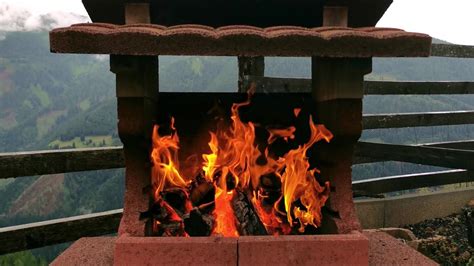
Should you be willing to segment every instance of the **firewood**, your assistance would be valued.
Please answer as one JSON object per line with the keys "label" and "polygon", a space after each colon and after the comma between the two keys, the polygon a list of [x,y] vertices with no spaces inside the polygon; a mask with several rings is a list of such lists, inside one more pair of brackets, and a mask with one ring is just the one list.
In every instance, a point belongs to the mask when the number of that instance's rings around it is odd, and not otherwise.
{"label": "firewood", "polygon": [[203,214],[199,208],[194,208],[190,213],[185,215],[184,219],[185,231],[191,236],[210,236],[213,228],[214,220],[212,214]]}
{"label": "firewood", "polygon": [[280,198],[282,194],[281,187],[282,185],[280,177],[276,175],[278,174],[273,173],[269,173],[269,174],[264,175],[260,178],[260,182],[258,190],[259,196],[263,197],[263,203],[271,206]]}
{"label": "firewood", "polygon": [[174,208],[169,204],[161,198],[160,198],[152,204],[149,211],[141,214],[141,219],[148,218],[149,220],[149,224],[147,227],[147,235],[158,236],[187,236],[185,229],[184,223],[182,218]]}
{"label": "firewood", "polygon": [[237,218],[237,222],[238,228],[240,235],[267,235],[267,232],[263,224],[260,220],[253,206],[247,196],[244,192],[238,190],[234,190],[234,196],[232,200],[232,207],[234,211],[235,217]]}
{"label": "firewood", "polygon": [[212,183],[208,182],[204,182],[193,187],[190,194],[190,199],[194,206],[198,206],[207,203],[214,201],[214,197],[215,191],[214,186]]}
{"label": "firewood", "polygon": [[179,188],[169,188],[171,189],[167,189],[160,193],[160,194],[164,201],[168,204],[181,216],[190,211],[192,207],[190,201],[188,192],[183,189]]}
{"label": "firewood", "polygon": [[157,226],[157,228],[156,232],[153,236],[171,237],[182,236],[187,236],[187,235],[183,221],[179,221],[181,222],[174,222],[166,224],[161,224]]}

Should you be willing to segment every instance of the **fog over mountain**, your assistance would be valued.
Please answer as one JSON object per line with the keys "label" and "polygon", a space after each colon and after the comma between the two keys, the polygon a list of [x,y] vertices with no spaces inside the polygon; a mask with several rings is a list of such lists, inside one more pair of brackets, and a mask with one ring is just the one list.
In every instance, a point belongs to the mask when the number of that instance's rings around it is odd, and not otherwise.
{"label": "fog over mountain", "polygon": [[68,26],[75,23],[82,23],[90,21],[88,17],[74,13],[59,11],[46,13],[34,14],[24,8],[3,3],[0,3],[0,32],[19,31],[41,31],[50,30],[57,27]]}

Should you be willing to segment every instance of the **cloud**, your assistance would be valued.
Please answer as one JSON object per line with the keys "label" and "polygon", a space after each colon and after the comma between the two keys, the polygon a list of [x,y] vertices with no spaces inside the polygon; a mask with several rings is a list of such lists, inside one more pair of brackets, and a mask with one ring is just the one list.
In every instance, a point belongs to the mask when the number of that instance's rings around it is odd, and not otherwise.
{"label": "cloud", "polygon": [[13,6],[6,4],[0,5],[0,31],[25,31],[48,30],[58,27],[68,26],[72,24],[88,22],[89,18],[85,16],[69,12],[58,11],[46,13],[33,14],[25,8]]}
{"label": "cloud", "polygon": [[13,31],[26,28],[26,22],[31,15],[31,13],[24,9],[20,9],[12,8],[8,5],[4,5],[6,6],[0,6],[0,30],[7,31]]}
{"label": "cloud", "polygon": [[453,43],[470,45],[474,45],[474,34],[471,33],[474,25],[474,16],[471,14],[474,9],[474,0],[452,0],[448,1],[444,0],[395,0],[382,19],[379,21],[378,26],[385,27],[395,27],[411,31],[427,33],[436,38],[442,39]]}

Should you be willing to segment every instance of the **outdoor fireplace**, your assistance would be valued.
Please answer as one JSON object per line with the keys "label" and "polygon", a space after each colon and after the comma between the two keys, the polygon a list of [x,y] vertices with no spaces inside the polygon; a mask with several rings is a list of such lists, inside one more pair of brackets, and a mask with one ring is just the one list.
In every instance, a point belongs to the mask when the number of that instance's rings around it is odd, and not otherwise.
{"label": "outdoor fireplace", "polygon": [[[368,264],[368,240],[363,234],[354,210],[351,185],[351,169],[354,146],[362,133],[362,103],[364,75],[370,73],[373,56],[429,56],[431,37],[399,30],[373,27],[392,1],[233,1],[222,3],[211,1],[152,1],[141,3],[83,0],[94,23],[76,25],[51,31],[51,48],[53,52],[110,54],[111,69],[116,75],[118,107],[118,131],[124,146],[126,165],[126,191],[123,215],[115,248],[115,264],[240,264],[244,265],[277,264]],[[263,74],[262,56],[295,56],[312,58],[312,91],[303,93],[246,93],[242,83],[239,93],[161,93],[158,87],[158,55],[188,55],[239,56],[240,76]],[[121,26],[103,23],[126,24]]]}
{"label": "outdoor fireplace", "polygon": [[[319,172],[308,160],[308,155],[318,141],[329,142],[333,136],[324,126],[314,124],[311,113],[311,99],[298,94],[291,99],[284,95],[253,95],[249,93],[246,100],[245,95],[231,94],[176,95],[176,102],[168,98],[167,103],[159,107],[159,113],[169,115],[157,120],[165,121],[164,125],[156,125],[153,132],[152,163],[152,204],[149,211],[142,214],[151,222],[148,234],[162,236],[200,236],[279,235],[297,234],[313,232],[321,226],[321,211],[330,193],[330,181],[318,181]],[[177,137],[183,132],[183,138]]]}

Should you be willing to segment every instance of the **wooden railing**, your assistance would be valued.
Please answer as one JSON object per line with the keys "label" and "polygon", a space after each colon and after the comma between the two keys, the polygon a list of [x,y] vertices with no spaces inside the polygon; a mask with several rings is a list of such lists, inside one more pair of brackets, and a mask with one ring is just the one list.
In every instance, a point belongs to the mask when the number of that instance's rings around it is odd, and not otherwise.
{"label": "wooden railing", "polygon": [[444,57],[448,57],[469,58],[474,58],[474,46],[461,45],[445,44],[432,44],[431,55],[431,56]]}
{"label": "wooden railing", "polygon": [[88,237],[116,233],[122,214],[122,209],[110,211],[46,221],[15,226],[0,228],[0,254],[8,253],[47,246],[50,245],[68,242],[76,240],[82,237]]}
{"label": "wooden railing", "polygon": [[123,154],[122,147],[108,147],[106,148],[68,149],[66,150],[55,150],[28,152],[6,153],[0,154],[0,179],[5,178],[23,176],[27,176],[62,173],[81,171],[100,170],[116,168],[122,168],[125,164]]}
{"label": "wooden railing", "polygon": [[[384,193],[474,181],[474,140],[414,145],[402,145],[359,142],[356,148],[354,164],[378,162],[390,160],[438,166],[454,169],[429,173],[382,177],[353,182],[353,190],[360,195],[375,195]],[[0,228],[0,254],[41,247],[54,244],[73,241],[81,237],[92,236],[114,233],[117,229],[123,210],[112,211],[10,227]],[[0,179],[14,177],[118,168],[125,167],[122,147],[108,147],[104,148],[6,153],[0,154]],[[363,120],[364,129],[398,128],[428,126],[474,124],[474,110],[467,111],[371,115],[364,115]],[[365,81],[364,90],[366,95],[455,94],[474,94],[474,82],[405,82]],[[306,79],[289,79],[247,76],[245,82],[253,82],[264,91],[266,87],[278,91],[311,91],[311,82]],[[474,47],[438,44],[433,44],[432,56],[474,58]]]}

